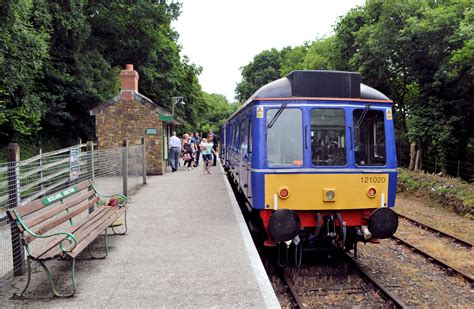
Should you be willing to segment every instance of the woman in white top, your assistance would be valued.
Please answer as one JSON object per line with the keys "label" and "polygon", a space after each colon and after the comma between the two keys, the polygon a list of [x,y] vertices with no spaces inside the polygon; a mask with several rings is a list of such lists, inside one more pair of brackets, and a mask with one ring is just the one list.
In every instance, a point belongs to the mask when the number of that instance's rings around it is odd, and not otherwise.
{"label": "woman in white top", "polygon": [[203,138],[201,142],[200,147],[203,159],[204,163],[205,161],[204,168],[204,174],[211,174],[210,171],[210,165],[212,160],[212,156],[211,153],[214,152],[213,148],[213,144],[212,142],[208,142],[206,138]]}

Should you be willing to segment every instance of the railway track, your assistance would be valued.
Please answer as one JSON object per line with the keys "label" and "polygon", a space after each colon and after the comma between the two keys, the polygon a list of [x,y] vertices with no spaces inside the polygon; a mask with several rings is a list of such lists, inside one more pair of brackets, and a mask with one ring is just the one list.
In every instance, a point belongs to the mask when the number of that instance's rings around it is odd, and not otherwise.
{"label": "railway track", "polygon": [[305,308],[305,306],[302,300],[298,294],[291,280],[286,273],[285,270],[280,270],[279,275],[287,287],[287,291],[293,303],[293,308],[298,309]]}
{"label": "railway track", "polygon": [[398,243],[403,245],[407,247],[411,250],[421,255],[429,260],[430,262],[439,266],[446,270],[450,275],[453,274],[459,275],[461,277],[469,283],[470,283],[471,287],[474,287],[474,278],[470,275],[455,267],[454,267],[435,257],[429,253],[409,242],[398,237],[394,235],[391,237]]}
{"label": "railway track", "polygon": [[465,240],[453,235],[440,230],[434,227],[420,222],[413,218],[397,213],[398,216],[417,226],[438,234],[459,244],[467,248],[471,249],[473,245],[473,244],[468,241]]}
{"label": "railway track", "polygon": [[[407,247],[411,250],[421,255],[429,260],[430,262],[439,266],[446,270],[450,275],[455,274],[461,277],[466,281],[472,286],[474,286],[474,277],[455,267],[437,258],[414,244],[395,235],[391,237],[398,243],[403,245]],[[404,215],[398,214],[399,217],[404,219],[412,224],[439,235],[461,245],[468,249],[472,249],[472,243],[448,233],[441,231],[434,227],[420,222],[413,218]]]}
{"label": "railway track", "polygon": [[379,291],[383,295],[384,299],[394,304],[395,308],[408,308],[408,306],[400,299],[386,288],[368,272],[367,272],[363,266],[359,264],[357,260],[348,253],[345,254],[348,260],[353,266],[357,268],[358,272],[369,282],[373,285],[375,289]]}
{"label": "railway track", "polygon": [[[369,290],[375,290],[380,297],[388,304],[389,308],[409,308],[404,302],[391,292],[376,279],[348,253],[342,255],[343,261],[350,265],[350,270],[355,270],[355,272],[366,284],[364,288],[358,285],[351,286],[337,285],[330,287],[320,287],[304,288],[304,291],[297,292],[298,290],[286,269],[278,268],[277,274],[281,280],[286,286],[285,290],[291,301],[293,308],[308,308],[303,301],[303,298],[309,294],[315,294],[315,296],[322,298],[329,293],[336,293],[355,294],[370,295]],[[347,276],[351,276],[352,271],[348,271]],[[347,281],[344,277],[341,282]],[[312,266],[317,269],[317,265]],[[327,274],[319,276],[329,276]],[[300,279],[305,280],[305,276]],[[333,274],[331,276],[338,276]]]}

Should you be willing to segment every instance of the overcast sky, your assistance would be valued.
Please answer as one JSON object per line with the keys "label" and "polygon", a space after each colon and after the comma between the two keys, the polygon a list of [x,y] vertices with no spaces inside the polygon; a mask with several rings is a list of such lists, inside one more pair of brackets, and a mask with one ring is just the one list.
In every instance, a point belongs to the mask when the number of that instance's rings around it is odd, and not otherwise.
{"label": "overcast sky", "polygon": [[179,42],[183,46],[182,55],[187,55],[194,64],[204,67],[200,79],[203,90],[209,93],[217,93],[225,95],[230,101],[234,101],[234,92],[236,85],[241,79],[239,68],[248,64],[257,54],[266,49],[275,48],[280,49],[286,46],[296,46],[320,37],[330,35],[338,17],[346,14],[351,8],[365,4],[365,0],[237,0],[180,0],[183,4],[182,13],[173,25],[180,35]]}

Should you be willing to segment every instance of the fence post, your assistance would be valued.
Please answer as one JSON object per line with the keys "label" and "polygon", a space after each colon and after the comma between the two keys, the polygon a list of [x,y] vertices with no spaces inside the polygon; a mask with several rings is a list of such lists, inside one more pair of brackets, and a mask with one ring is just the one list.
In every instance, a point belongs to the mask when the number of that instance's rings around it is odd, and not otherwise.
{"label": "fence post", "polygon": [[123,141],[123,148],[122,165],[123,185],[123,194],[126,196],[128,196],[128,142],[125,138]]}
{"label": "fence post", "polygon": [[90,158],[87,159],[91,162],[88,162],[88,168],[90,168],[91,174],[91,178],[94,183],[95,176],[94,165],[94,148],[93,141],[87,141],[86,151],[89,152],[90,152]]}
{"label": "fence post", "polygon": [[[7,156],[8,164],[8,202],[8,208],[14,208],[20,205],[20,193],[19,186],[20,184],[19,173],[20,149],[18,143],[10,143],[8,146]],[[14,276],[22,276],[25,272],[25,262],[23,249],[20,240],[20,235],[15,225],[15,222],[10,222],[12,244],[13,266]]]}
{"label": "fence post", "polygon": [[44,190],[44,185],[43,176],[44,178],[43,169],[43,160],[42,149],[40,146],[39,151],[39,156],[40,154],[39,163],[40,171],[41,187],[41,192],[45,191]]}
{"label": "fence post", "polygon": [[146,152],[145,141],[144,137],[141,138],[142,150],[142,168],[143,180],[143,184],[146,184],[147,182],[146,176],[147,172],[146,159]]}
{"label": "fence post", "polygon": [[455,177],[459,178],[460,163],[460,160],[458,160],[457,172],[457,176]]}

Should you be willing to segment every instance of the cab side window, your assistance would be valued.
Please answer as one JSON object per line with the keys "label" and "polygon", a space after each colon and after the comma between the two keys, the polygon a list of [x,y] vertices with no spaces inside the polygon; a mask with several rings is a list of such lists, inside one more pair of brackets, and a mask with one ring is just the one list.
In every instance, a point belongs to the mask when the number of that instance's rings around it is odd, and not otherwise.
{"label": "cab side window", "polygon": [[380,166],[386,164],[386,146],[385,139],[384,116],[383,111],[378,110],[356,109],[353,113],[354,135],[354,151],[356,165],[361,166]]}

